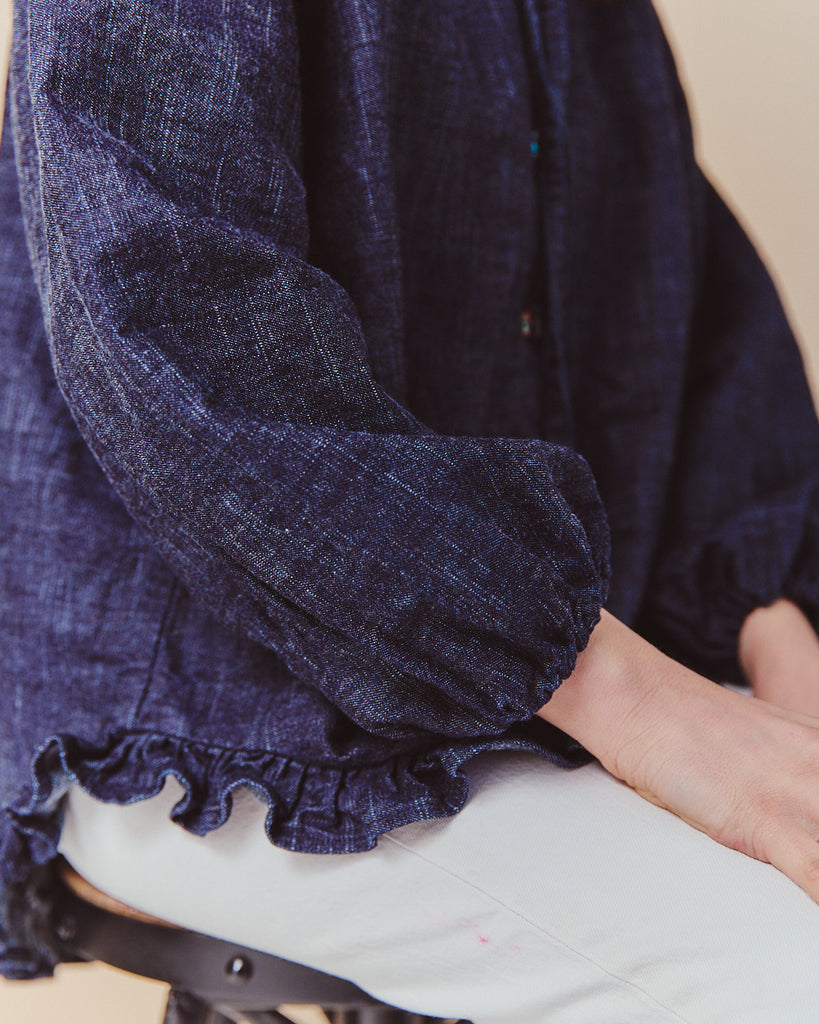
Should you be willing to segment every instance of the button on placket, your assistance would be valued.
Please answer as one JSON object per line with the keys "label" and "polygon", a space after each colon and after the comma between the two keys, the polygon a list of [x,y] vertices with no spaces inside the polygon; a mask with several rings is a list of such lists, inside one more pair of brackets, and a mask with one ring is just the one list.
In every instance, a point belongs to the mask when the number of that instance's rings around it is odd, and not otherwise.
{"label": "button on placket", "polygon": [[[520,328],[521,336],[524,340],[534,343],[541,338],[541,311],[538,303],[531,303],[520,313]],[[538,129],[532,128],[530,131],[529,146],[531,157],[533,161],[538,159],[540,151],[540,134]]]}
{"label": "button on placket", "polygon": [[[574,419],[567,366],[564,308],[569,287],[569,226],[570,207],[569,184],[570,158],[568,106],[572,48],[569,44],[571,4],[563,0],[528,0],[522,5],[531,93],[529,132],[529,147],[536,201],[531,214],[537,218],[538,242],[537,263],[521,315],[520,337],[537,341],[539,368],[543,382],[543,436],[564,437],[566,444],[572,444]],[[533,307],[539,307],[540,317],[535,318]]]}
{"label": "button on placket", "polygon": [[520,315],[520,325],[521,335],[526,341],[535,342],[541,337],[541,318],[539,306],[534,303],[523,310]]}

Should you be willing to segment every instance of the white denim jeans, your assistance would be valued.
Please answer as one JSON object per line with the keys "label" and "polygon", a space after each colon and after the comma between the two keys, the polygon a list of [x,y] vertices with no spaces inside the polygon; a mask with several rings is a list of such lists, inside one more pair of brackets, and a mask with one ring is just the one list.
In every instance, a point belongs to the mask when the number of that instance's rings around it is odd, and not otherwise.
{"label": "white denim jeans", "polygon": [[265,806],[249,791],[240,791],[228,823],[201,839],[168,821],[168,813],[182,789],[172,777],[159,796],[124,807],[99,803],[75,787],[70,792],[60,850],[90,882],[126,902],[168,920],[347,978],[385,1001],[420,1013],[492,1024],[814,1024],[819,1018],[819,906],[774,868],[723,847],[671,814],[649,803],[594,764],[568,772],[530,753],[489,751],[468,762],[471,798],[456,816],[407,824],[381,837],[375,850],[343,855],[304,854],[273,847],[263,833]]}

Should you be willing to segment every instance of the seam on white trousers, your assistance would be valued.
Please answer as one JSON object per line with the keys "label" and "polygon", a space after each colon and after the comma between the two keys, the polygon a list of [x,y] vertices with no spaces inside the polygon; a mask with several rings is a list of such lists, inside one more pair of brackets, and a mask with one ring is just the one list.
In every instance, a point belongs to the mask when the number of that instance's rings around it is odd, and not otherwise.
{"label": "seam on white trousers", "polygon": [[635,995],[648,1003],[653,1007],[659,1007],[675,1020],[684,1024],[695,1024],[689,1018],[685,1018],[631,981],[604,967],[591,957],[550,932],[542,926],[508,905],[501,899],[472,882],[401,842],[385,832],[379,838],[379,842],[386,840],[477,892],[492,901],[553,942],[557,945],[590,964],[598,970],[633,991]]}

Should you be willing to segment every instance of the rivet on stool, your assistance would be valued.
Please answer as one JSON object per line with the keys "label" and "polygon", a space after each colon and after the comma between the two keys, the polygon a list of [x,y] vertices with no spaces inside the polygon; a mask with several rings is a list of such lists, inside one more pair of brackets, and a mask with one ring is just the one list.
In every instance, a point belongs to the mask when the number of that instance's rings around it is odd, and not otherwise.
{"label": "rivet on stool", "polygon": [[238,982],[245,982],[249,981],[253,973],[253,968],[251,962],[243,956],[237,955],[230,959],[226,965],[225,972],[229,978]]}

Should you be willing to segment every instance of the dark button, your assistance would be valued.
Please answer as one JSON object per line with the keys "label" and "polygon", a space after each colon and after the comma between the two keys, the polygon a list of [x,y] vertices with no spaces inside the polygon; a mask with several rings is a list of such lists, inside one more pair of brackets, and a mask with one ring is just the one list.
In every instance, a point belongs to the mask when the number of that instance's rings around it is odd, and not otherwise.
{"label": "dark button", "polygon": [[533,129],[530,134],[530,152],[533,157],[537,157],[539,153],[539,133],[537,130]]}
{"label": "dark button", "polygon": [[540,337],[541,323],[540,311],[536,305],[532,305],[523,310],[520,315],[521,334],[524,339],[528,341],[535,341]]}

